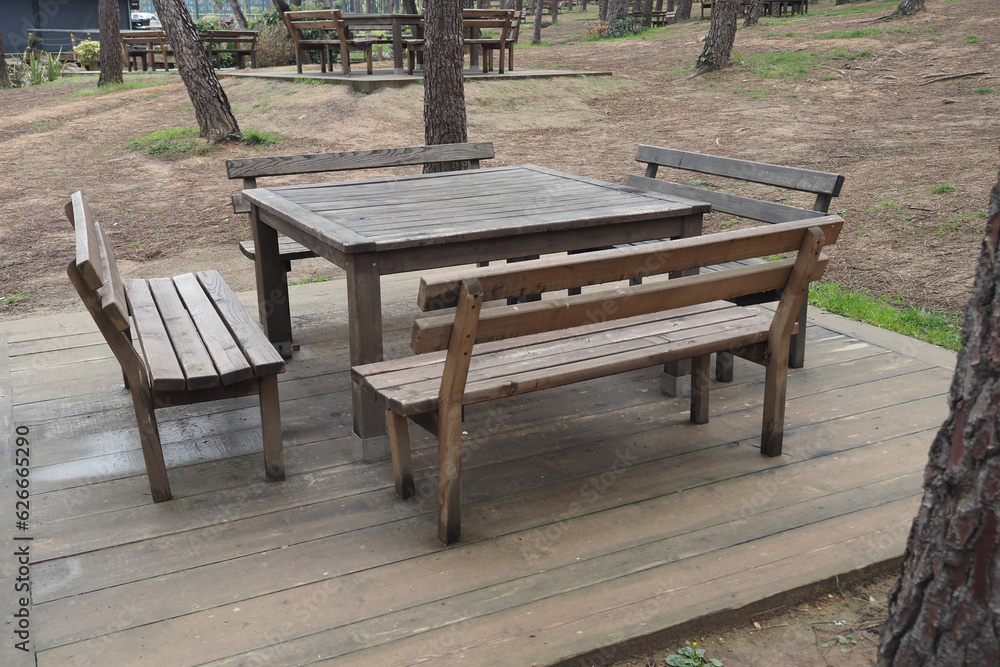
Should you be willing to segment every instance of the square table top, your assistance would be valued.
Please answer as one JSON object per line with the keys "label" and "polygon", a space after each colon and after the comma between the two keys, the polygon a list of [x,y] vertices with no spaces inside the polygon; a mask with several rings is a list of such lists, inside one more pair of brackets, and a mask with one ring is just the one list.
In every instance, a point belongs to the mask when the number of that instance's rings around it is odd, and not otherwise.
{"label": "square table top", "polygon": [[277,218],[344,254],[397,250],[443,244],[505,238],[509,236],[598,227],[647,220],[663,219],[710,212],[710,205],[530,165],[525,165],[341,182],[248,189],[242,195],[263,212]]}

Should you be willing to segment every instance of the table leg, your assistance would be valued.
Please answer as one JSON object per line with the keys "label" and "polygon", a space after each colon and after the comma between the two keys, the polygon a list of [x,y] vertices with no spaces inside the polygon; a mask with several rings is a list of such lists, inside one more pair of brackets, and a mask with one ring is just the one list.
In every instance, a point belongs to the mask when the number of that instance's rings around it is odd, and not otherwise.
{"label": "table leg", "polygon": [[287,280],[284,265],[279,256],[277,231],[260,221],[258,208],[254,205],[251,209],[250,216],[251,228],[255,245],[255,267],[259,314],[264,332],[280,354],[285,358],[291,358],[291,327]]}
{"label": "table leg", "polygon": [[[690,381],[691,367],[690,359],[664,364],[661,376],[661,390],[665,395],[673,397],[690,397],[691,385]],[[681,238],[687,238],[701,235],[703,224],[702,216],[698,215],[685,222],[682,231]],[[693,269],[670,274],[670,278],[692,275],[697,275],[700,269]]]}
{"label": "table leg", "polygon": [[402,25],[399,19],[394,19],[392,29],[393,51],[394,73],[398,75],[403,73],[402,32]]}
{"label": "table leg", "polygon": [[[383,342],[380,281],[378,261],[376,254],[350,255],[346,265],[349,327],[350,359],[352,366],[383,360]],[[389,457],[389,446],[384,411],[368,396],[364,394],[356,383],[352,383],[352,408],[355,451],[359,459],[368,462]]]}

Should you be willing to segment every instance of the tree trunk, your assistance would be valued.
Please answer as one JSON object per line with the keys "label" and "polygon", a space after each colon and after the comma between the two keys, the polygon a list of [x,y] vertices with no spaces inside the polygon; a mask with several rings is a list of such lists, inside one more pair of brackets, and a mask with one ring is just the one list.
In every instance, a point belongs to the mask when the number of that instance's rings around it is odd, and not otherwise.
{"label": "tree trunk", "polygon": [[247,29],[248,25],[246,17],[240,5],[239,0],[228,0],[229,5],[233,13],[236,22],[240,29]]}
{"label": "tree trunk", "polygon": [[693,77],[704,73],[723,69],[729,65],[730,55],[735,38],[736,32],[737,5],[740,0],[715,0],[712,12],[710,26],[703,52],[698,58]]}
{"label": "tree trunk", "polygon": [[642,10],[641,25],[645,28],[650,28],[652,25],[653,0],[645,0],[642,4]]}
{"label": "tree trunk", "polygon": [[901,0],[900,3],[895,11],[889,18],[899,18],[911,16],[921,11],[925,11],[925,0]]}
{"label": "tree trunk", "polygon": [[123,83],[123,70],[125,66],[125,55],[121,46],[119,23],[119,6],[117,0],[99,0],[98,6],[99,18],[100,42],[102,46],[99,56],[100,72],[97,86],[101,87],[109,84]]}
{"label": "tree trunk", "polygon": [[216,75],[208,54],[201,44],[196,27],[185,5],[183,0],[152,0],[174,55],[178,69],[193,104],[201,136],[206,138],[209,143],[239,139],[242,134],[232,113],[228,99]]}
{"label": "tree trunk", "polygon": [[691,14],[692,4],[691,0],[677,0],[676,11],[675,16],[677,21],[691,19]]}
{"label": "tree trunk", "polygon": [[285,12],[291,11],[288,2],[285,0],[271,0],[272,3],[276,10],[283,16]]}
{"label": "tree trunk", "polygon": [[5,51],[2,36],[2,30],[0,30],[0,89],[11,88],[11,82],[7,65]]}
{"label": "tree trunk", "polygon": [[890,594],[888,616],[882,631],[877,665],[1000,665],[1000,542],[998,492],[1000,485],[1000,309],[1000,175],[991,193],[988,218],[970,301],[965,315],[961,347],[949,395],[950,413],[932,444],[924,477],[924,495],[907,542],[901,578]]}
{"label": "tree trunk", "polygon": [[609,23],[627,18],[629,13],[628,4],[628,0],[608,0],[606,7],[606,16],[605,21]]}
{"label": "tree trunk", "polygon": [[[453,143],[463,143],[467,141],[466,108],[464,94],[463,64],[464,58],[464,41],[462,33],[462,4],[451,0],[425,0],[424,96],[425,144],[430,145]],[[424,173],[454,170],[468,167],[467,163],[445,163],[425,166]]]}
{"label": "tree trunk", "polygon": [[744,27],[752,27],[757,24],[762,6],[762,0],[751,0],[747,8],[747,12],[744,23]]}
{"label": "tree trunk", "polygon": [[535,15],[533,27],[533,33],[532,44],[540,44],[542,40],[541,39],[542,13],[543,11],[542,0],[535,0]]}

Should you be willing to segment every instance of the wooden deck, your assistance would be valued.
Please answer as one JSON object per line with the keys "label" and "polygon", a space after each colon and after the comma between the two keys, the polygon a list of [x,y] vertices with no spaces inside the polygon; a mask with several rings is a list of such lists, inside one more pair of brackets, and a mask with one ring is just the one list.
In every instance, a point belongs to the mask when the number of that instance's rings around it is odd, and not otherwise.
{"label": "wooden deck", "polygon": [[[758,453],[763,370],[738,359],[734,383],[713,386],[709,424],[689,424],[687,401],[662,397],[655,369],[468,408],[463,541],[446,549],[435,539],[435,455],[431,439],[413,428],[418,498],[404,503],[393,494],[390,464],[353,461],[344,285],[342,280],[291,288],[296,352],[280,382],[287,480],[264,483],[258,412],[252,399],[159,411],[161,432],[175,500],[154,505],[149,497],[132,409],[117,364],[85,313],[4,322],[0,348],[0,419],[3,423],[2,581],[6,629],[0,660],[3,665],[298,665],[328,662],[347,665],[513,665],[605,662],[626,656],[642,640],[677,632],[690,620],[738,608],[757,609],[841,573],[879,566],[899,557],[917,505],[928,446],[943,419],[955,355],[927,345],[813,310],[805,369],[790,371],[784,456],[769,460]],[[416,290],[413,275],[383,280],[388,356],[405,353]],[[17,610],[15,549],[26,544],[31,554],[30,646],[37,655],[12,648],[11,614]],[[26,431],[30,447],[31,514],[27,530],[15,530],[13,471],[9,469],[15,428]]]}
{"label": "wooden deck", "polygon": [[[258,78],[286,81],[306,81],[329,84],[350,86],[358,92],[369,93],[382,88],[399,88],[423,82],[423,70],[418,70],[412,75],[394,73],[392,67],[376,67],[372,75],[366,74],[363,62],[359,70],[352,62],[352,74],[342,75],[339,64],[334,64],[334,70],[323,73],[314,66],[300,74],[293,69],[288,71],[268,70],[234,70],[216,71],[219,76]],[[464,77],[466,81],[541,79],[564,77],[595,76],[613,76],[611,71],[541,70],[517,69],[503,73],[493,72],[483,74],[480,67],[464,69]]]}

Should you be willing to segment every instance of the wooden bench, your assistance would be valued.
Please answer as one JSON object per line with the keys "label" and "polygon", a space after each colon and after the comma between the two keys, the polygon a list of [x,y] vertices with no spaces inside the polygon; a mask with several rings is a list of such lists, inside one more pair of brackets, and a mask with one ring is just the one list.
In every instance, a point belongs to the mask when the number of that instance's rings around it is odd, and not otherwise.
{"label": "wooden bench", "polygon": [[[69,264],[66,272],[122,368],[127,389],[131,392],[152,499],[157,503],[172,498],[154,409],[158,408],[252,395],[259,396],[266,479],[273,481],[284,480],[284,471],[277,374],[285,371],[284,362],[216,270],[167,278],[123,281],[118,272],[110,243],[80,192],[76,192],[66,206],[66,215],[75,227],[76,257]],[[135,329],[137,344],[132,341],[130,330]]]}
{"label": "wooden bench", "polygon": [[[227,174],[230,179],[242,179],[243,189],[257,188],[257,178],[315,173],[374,169],[460,162],[468,162],[471,168],[479,168],[481,160],[491,159],[495,156],[492,142],[447,144],[314,154],[231,159],[226,161]],[[291,261],[316,256],[310,249],[285,237],[279,237],[279,258],[284,264],[286,272],[291,270]],[[232,196],[234,213],[250,213],[250,206],[239,192]],[[255,245],[252,240],[239,243],[241,252],[251,260],[256,260]],[[281,351],[290,355],[290,349]]]}
{"label": "wooden bench", "polygon": [[[338,49],[340,53],[342,74],[350,75],[350,51],[363,51],[368,75],[372,74],[372,47],[376,42],[371,39],[351,39],[348,35],[345,23],[339,10],[309,10],[285,12],[284,20],[293,39],[298,73],[302,73],[303,53],[307,51],[319,51],[321,59],[321,72],[326,72],[328,59],[332,70],[332,62],[331,49]],[[313,34],[308,37],[304,36],[304,31],[309,31]]]}
{"label": "wooden bench", "polygon": [[[470,48],[479,48],[482,52],[482,70],[484,74],[493,70],[493,53],[497,50],[499,64],[498,73],[503,74],[506,60],[505,51],[510,46],[509,37],[515,13],[513,10],[473,9],[462,9],[463,30],[466,34],[464,41],[465,45]],[[492,36],[483,36],[481,31],[485,29],[497,33]]]}
{"label": "wooden bench", "polygon": [[216,68],[220,67],[217,57],[220,54],[232,54],[236,69],[244,69],[245,61],[249,61],[250,67],[256,69],[256,49],[259,32],[254,30],[210,30],[200,32],[199,35],[211,59],[216,63]]}
{"label": "wooden bench", "polygon": [[[438,436],[439,538],[447,544],[459,540],[462,406],[676,361],[693,358],[691,421],[708,422],[709,355],[714,352],[731,352],[766,366],[761,452],[769,457],[781,454],[789,339],[810,281],[819,278],[828,262],[821,249],[836,241],[843,221],[835,215],[814,219],[710,235],[483,268],[459,270],[421,280],[418,303],[423,312],[456,305],[455,315],[431,316],[415,321],[410,345],[417,356],[353,367],[352,380],[386,409],[396,491],[404,499],[414,494],[407,418]],[[687,271],[706,265],[793,252],[797,257],[733,269],[510,306],[481,308],[483,302],[536,293]],[[782,289],[782,296],[772,318],[727,301],[740,295]]]}
{"label": "wooden bench", "polygon": [[[651,17],[651,27],[662,27],[674,22],[676,17],[676,12],[663,10],[659,11],[653,10]],[[644,17],[642,10],[634,10],[631,15],[632,15],[633,19],[641,19]]]}
{"label": "wooden bench", "polygon": [[162,59],[165,72],[169,67],[169,60],[170,50],[163,31],[151,30],[136,30],[132,31],[121,31],[120,35],[122,46],[125,52],[128,67],[128,71],[138,71],[140,60],[142,64],[142,71],[152,70],[156,72],[156,57],[158,56]]}
{"label": "wooden bench", "polygon": [[[638,188],[710,203],[713,210],[768,223],[778,223],[810,218],[826,214],[833,198],[839,195],[844,179],[843,175],[737,159],[713,156],[667,148],[639,145],[635,160],[646,165],[645,174],[641,176],[631,175],[626,184]],[[660,166],[679,170],[746,181],[809,193],[816,196],[811,209],[807,209],[750,198],[656,178]],[[800,331],[791,342],[789,365],[793,368],[801,368],[804,363],[807,302],[803,303],[798,319]],[[748,295],[738,301],[742,306],[779,300],[780,292],[770,292]],[[731,357],[722,354],[717,360],[717,377],[724,382],[732,378]],[[739,266],[732,264],[707,267],[703,270],[718,270]],[[747,260],[743,264],[759,260]]]}

